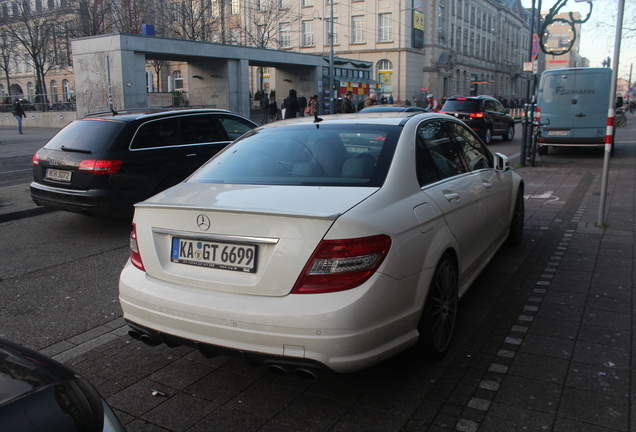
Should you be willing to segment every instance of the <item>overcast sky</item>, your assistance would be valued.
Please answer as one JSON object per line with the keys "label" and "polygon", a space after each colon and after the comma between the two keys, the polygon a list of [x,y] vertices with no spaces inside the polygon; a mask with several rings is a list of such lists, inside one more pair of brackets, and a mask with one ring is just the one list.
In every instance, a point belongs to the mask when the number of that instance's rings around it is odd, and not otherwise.
{"label": "overcast sky", "polygon": [[[580,45],[579,54],[589,59],[590,67],[601,67],[603,60],[609,56],[614,62],[614,52],[617,18],[617,13],[619,0],[593,0],[592,15],[587,23],[581,24]],[[625,6],[619,63],[619,78],[629,79],[630,65],[633,64],[632,77],[632,82],[636,80],[636,0],[625,0]],[[559,11],[560,13],[574,11],[580,12],[583,18],[588,15],[589,7],[588,2],[577,2],[573,0],[568,0]],[[547,12],[557,3],[563,3],[563,0],[542,0],[541,9]],[[532,0],[522,0],[522,4],[527,8],[532,7]],[[535,7],[538,7],[539,0],[535,0]]]}

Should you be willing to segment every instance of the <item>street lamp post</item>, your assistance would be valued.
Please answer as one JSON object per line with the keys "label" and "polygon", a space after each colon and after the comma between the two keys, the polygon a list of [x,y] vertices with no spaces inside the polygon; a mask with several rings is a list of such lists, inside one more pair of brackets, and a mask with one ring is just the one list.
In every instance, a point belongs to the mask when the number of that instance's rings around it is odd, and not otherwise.
{"label": "street lamp post", "polygon": [[334,42],[333,38],[334,34],[333,0],[331,0],[330,3],[329,41],[330,48],[329,63],[329,82],[328,86],[329,96],[329,113],[334,115],[335,111],[335,101],[333,89],[332,89],[334,81]]}

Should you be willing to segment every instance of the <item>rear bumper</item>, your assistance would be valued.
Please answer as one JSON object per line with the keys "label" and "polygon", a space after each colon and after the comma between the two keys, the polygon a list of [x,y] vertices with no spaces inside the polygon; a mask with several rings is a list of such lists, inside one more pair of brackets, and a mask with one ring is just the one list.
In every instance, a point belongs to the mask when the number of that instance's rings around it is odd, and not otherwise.
{"label": "rear bumper", "polygon": [[160,341],[169,344],[196,346],[204,353],[232,355],[245,358],[253,364],[271,364],[316,365],[342,373],[354,372],[380,362],[414,345],[419,336],[417,329],[421,307],[414,304],[416,276],[402,282],[377,273],[361,287],[346,291],[324,294],[290,295],[279,297],[233,294],[205,288],[184,287],[153,279],[128,263],[121,274],[119,285],[121,306],[126,320],[135,328],[154,334],[160,333]]}
{"label": "rear bumper", "polygon": [[107,216],[128,217],[132,216],[134,209],[133,205],[139,201],[139,197],[122,194],[115,194],[100,190],[90,190],[84,191],[63,189],[44,185],[33,181],[30,186],[31,198],[38,205],[60,210],[92,216]]}

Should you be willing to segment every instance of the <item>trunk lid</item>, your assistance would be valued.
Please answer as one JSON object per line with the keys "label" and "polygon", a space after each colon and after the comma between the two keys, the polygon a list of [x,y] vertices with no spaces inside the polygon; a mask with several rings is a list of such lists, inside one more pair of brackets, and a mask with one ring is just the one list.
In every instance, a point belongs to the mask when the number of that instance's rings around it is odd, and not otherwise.
{"label": "trunk lid", "polygon": [[151,277],[184,286],[224,292],[268,296],[283,296],[288,294],[317,246],[339,216],[375,192],[378,188],[342,187],[226,185],[222,184],[183,183],[136,205],[134,218],[140,252],[147,274]]}

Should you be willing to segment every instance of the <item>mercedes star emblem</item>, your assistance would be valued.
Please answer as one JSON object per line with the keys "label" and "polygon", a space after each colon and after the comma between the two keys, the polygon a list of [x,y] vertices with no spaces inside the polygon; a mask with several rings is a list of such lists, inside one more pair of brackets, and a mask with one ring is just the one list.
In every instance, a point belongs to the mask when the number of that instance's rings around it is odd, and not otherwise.
{"label": "mercedes star emblem", "polygon": [[197,216],[197,225],[201,231],[207,231],[210,227],[211,223],[209,217],[203,214],[201,214]]}

